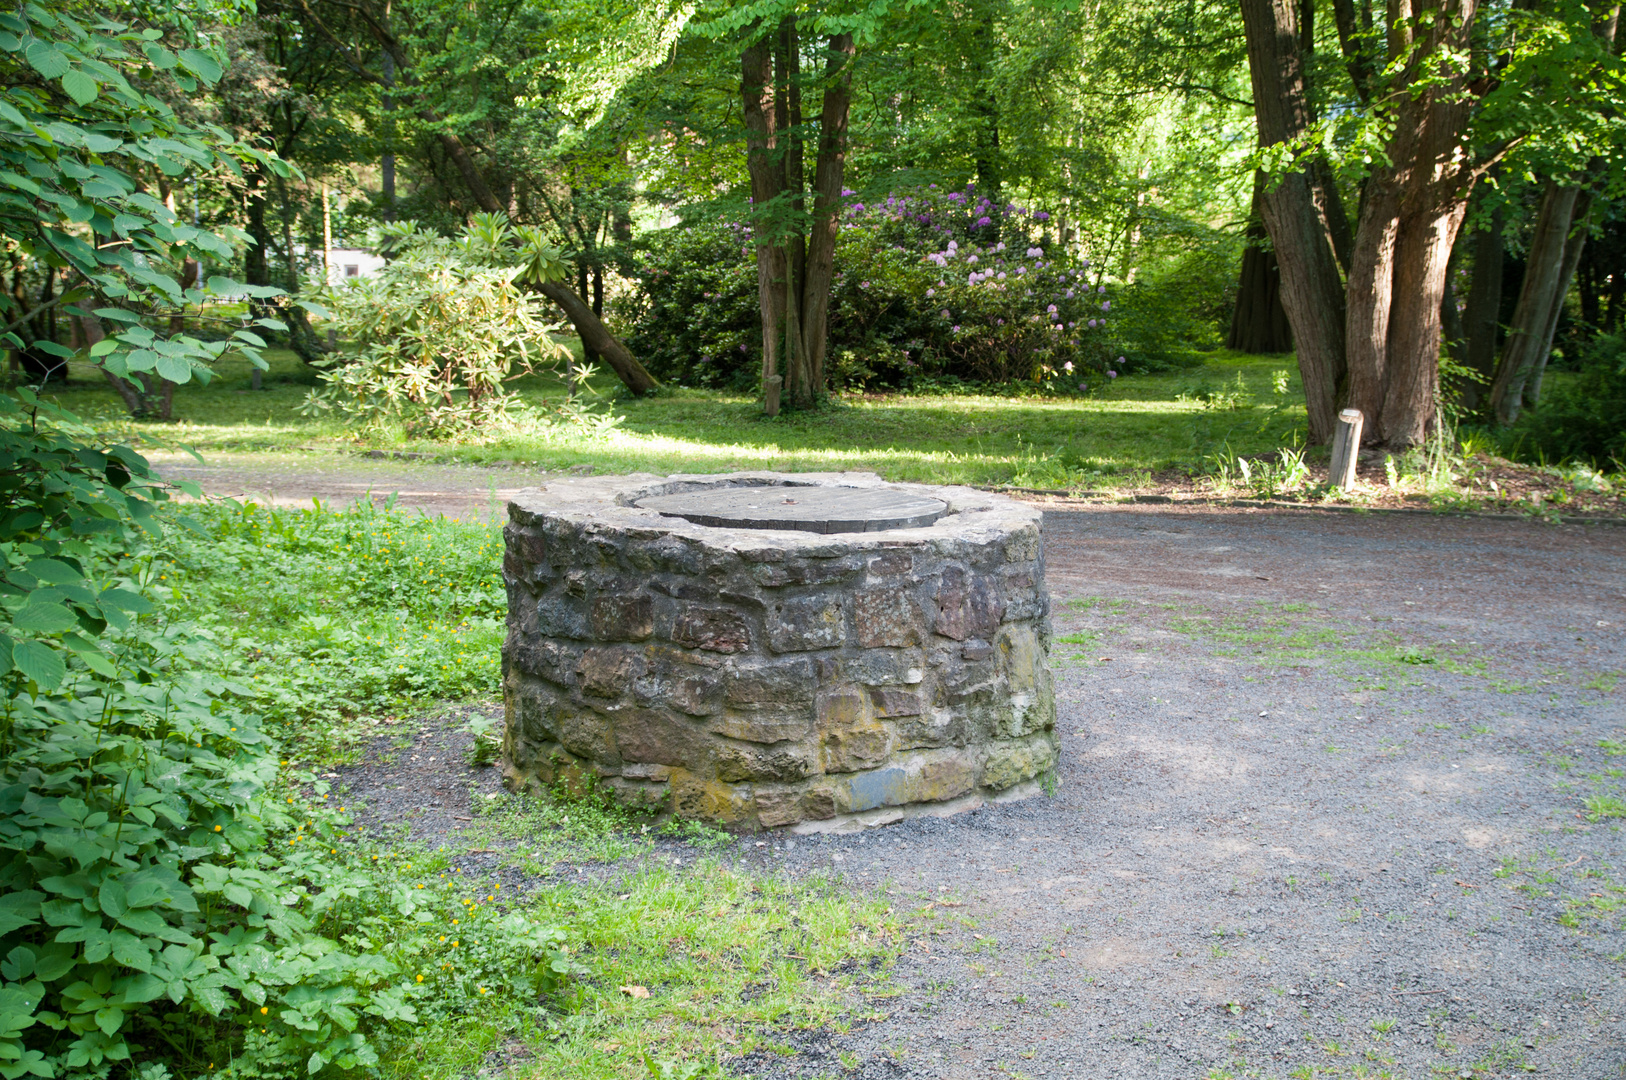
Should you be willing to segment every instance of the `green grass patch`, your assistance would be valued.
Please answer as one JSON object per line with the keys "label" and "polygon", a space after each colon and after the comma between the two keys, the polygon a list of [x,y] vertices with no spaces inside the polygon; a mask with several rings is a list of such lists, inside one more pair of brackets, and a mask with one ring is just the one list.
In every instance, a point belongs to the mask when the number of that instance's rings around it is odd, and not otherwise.
{"label": "green grass patch", "polygon": [[[301,416],[299,406],[315,383],[315,373],[287,351],[271,350],[263,391],[250,392],[247,361],[227,357],[212,383],[177,388],[175,424],[131,422],[99,374],[86,364],[70,364],[70,383],[54,394],[65,406],[101,425],[119,427],[156,441],[188,444],[213,459],[226,452],[373,448],[417,452],[469,463],[521,462],[550,469],[591,462],[601,471],[701,472],[769,468],[784,470],[872,469],[894,480],[1044,487],[1109,487],[1142,485],[1153,471],[1196,465],[1211,453],[1267,454],[1295,439],[1305,420],[1292,385],[1297,377],[1289,358],[1216,353],[1197,371],[1120,378],[1094,398],[1054,399],[985,395],[843,397],[818,410],[766,418],[753,397],[719,391],[673,389],[644,400],[618,399],[613,408],[626,418],[619,429],[602,438],[524,434],[454,445],[413,440],[386,432],[359,437],[331,419]],[[564,389],[556,380],[530,376],[515,382],[521,397],[534,404],[559,397]],[[598,388],[613,394],[618,384],[600,377]],[[1290,382],[1285,396],[1274,393],[1284,373]]]}

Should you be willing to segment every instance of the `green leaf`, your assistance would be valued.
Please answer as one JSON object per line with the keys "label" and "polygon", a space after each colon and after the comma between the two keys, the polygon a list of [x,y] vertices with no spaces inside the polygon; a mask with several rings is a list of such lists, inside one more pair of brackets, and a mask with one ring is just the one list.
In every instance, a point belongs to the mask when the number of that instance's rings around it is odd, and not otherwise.
{"label": "green leaf", "polygon": [[27,47],[25,54],[30,65],[45,79],[58,79],[70,70],[70,63],[57,47],[45,41],[36,40]]}
{"label": "green leaf", "polygon": [[57,652],[38,642],[30,641],[15,645],[12,658],[16,669],[25,677],[37,684],[41,690],[53,690],[61,683],[66,673],[64,661]]}
{"label": "green leaf", "polygon": [[125,889],[119,881],[113,878],[108,878],[102,885],[98,893],[98,901],[104,913],[116,919],[129,910]]}
{"label": "green leaf", "polygon": [[189,381],[193,372],[191,363],[186,358],[162,355],[157,358],[155,368],[160,377],[178,384]]}
{"label": "green leaf", "polygon": [[37,558],[24,565],[24,569],[40,581],[52,585],[68,585],[81,583],[84,579],[84,575],[68,563],[52,558]]}
{"label": "green leaf", "polygon": [[41,903],[45,895],[35,890],[17,891],[0,896],[0,936],[7,935],[20,928],[33,925],[38,921],[41,911]]}
{"label": "green leaf", "polygon": [[62,76],[61,83],[65,92],[79,105],[87,105],[96,99],[100,90],[96,80],[82,71],[76,69],[69,71]]}
{"label": "green leaf", "polygon": [[208,53],[194,49],[180,50],[179,57],[182,63],[206,83],[212,85],[221,78],[223,71],[219,63]]}
{"label": "green leaf", "polygon": [[17,630],[30,633],[59,633],[72,629],[79,624],[75,616],[59,603],[47,603],[31,602],[14,617],[13,627]]}

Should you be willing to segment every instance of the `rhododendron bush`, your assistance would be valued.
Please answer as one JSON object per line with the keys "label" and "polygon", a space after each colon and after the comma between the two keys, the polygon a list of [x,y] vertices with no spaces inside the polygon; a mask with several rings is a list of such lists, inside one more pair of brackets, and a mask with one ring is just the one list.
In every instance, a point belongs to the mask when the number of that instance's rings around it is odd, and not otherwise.
{"label": "rhododendron bush", "polygon": [[[957,192],[933,188],[889,195],[877,203],[850,202],[837,243],[830,321],[829,371],[832,387],[897,387],[943,375],[974,382],[1023,382],[1051,393],[1081,394],[1115,376],[1122,365],[1112,293],[1086,258],[1071,258],[1054,238],[1048,214],[1010,203],[997,208],[970,186]],[[619,310],[628,345],[657,377],[681,384],[753,389],[759,377],[761,337],[752,242],[747,227],[729,224],[681,225],[655,234],[627,272],[636,285]]]}

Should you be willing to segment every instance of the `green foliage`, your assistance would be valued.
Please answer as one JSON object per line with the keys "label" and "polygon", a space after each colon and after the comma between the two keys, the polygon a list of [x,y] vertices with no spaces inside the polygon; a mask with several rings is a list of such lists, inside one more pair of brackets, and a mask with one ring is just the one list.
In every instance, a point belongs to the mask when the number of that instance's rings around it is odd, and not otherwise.
{"label": "green foliage", "polygon": [[[1122,368],[1107,289],[1085,260],[1074,261],[1050,241],[1049,214],[993,205],[973,188],[948,193],[934,188],[886,196],[874,205],[853,202],[839,233],[831,295],[827,368],[833,388],[904,387],[944,379],[999,384],[1022,380],[1055,394],[1082,394]],[[629,344],[657,376],[691,386],[754,387],[760,363],[761,341],[753,241],[749,228],[731,225],[688,225],[655,234],[630,272],[638,289],[625,305]]]}
{"label": "green foliage", "polygon": [[[0,991],[0,1078],[108,1075],[154,1058],[190,1072],[246,1054],[231,1070],[241,1076],[294,1075],[372,1067],[395,1027],[457,1012],[497,993],[534,1000],[578,970],[555,924],[501,908],[444,875],[379,873],[378,858],[358,843],[343,809],[329,809],[326,782],[307,774],[279,792],[276,743],[239,703],[267,695],[217,673],[233,664],[214,636],[180,618],[190,603],[166,579],[165,562],[188,549],[175,526],[200,526],[158,510],[167,494],[135,451],[101,443],[75,419],[25,395],[0,398],[0,489],[5,495],[0,541],[5,568],[0,598]],[[459,596],[470,611],[493,606],[470,578]]]}
{"label": "green foliage", "polygon": [[[98,20],[90,26],[65,11],[28,5],[0,17],[0,228],[21,267],[31,260],[53,271],[67,271],[65,290],[54,302],[112,329],[90,351],[107,371],[149,391],[156,380],[209,379],[210,365],[234,349],[262,367],[258,329],[286,329],[280,321],[264,318],[219,319],[228,329],[209,340],[171,328],[167,317],[187,311],[195,319],[209,317],[208,304],[222,299],[281,295],[278,290],[246,286],[219,276],[183,289],[176,276],[184,259],[231,259],[238,233],[222,236],[181,222],[150,190],[155,178],[218,170],[239,175],[244,161],[287,175],[290,170],[272,155],[239,141],[224,129],[183,119],[155,92],[161,81],[189,94],[215,83],[222,75],[222,55],[192,32]],[[0,310],[11,325],[0,342],[22,349],[14,324],[25,314],[20,296],[0,298]],[[65,360],[72,350],[43,339],[30,347]]]}
{"label": "green foliage", "polygon": [[[357,279],[334,293],[330,302],[338,331],[351,345],[325,364],[325,387],[310,394],[307,409],[332,409],[367,427],[397,422],[410,434],[441,438],[504,430],[519,422],[506,382],[533,369],[533,359],[557,359],[562,353],[548,338],[539,303],[518,284],[520,277],[556,274],[556,258],[539,249],[526,254],[508,248],[506,231],[500,235],[485,222],[475,222],[456,240],[414,232],[400,235],[393,260],[374,276]],[[495,256],[509,256],[510,266],[488,265]]]}
{"label": "green foliage", "polygon": [[193,621],[223,649],[220,673],[234,681],[296,759],[326,758],[354,746],[365,728],[399,710],[497,693],[506,598],[500,572],[502,543],[500,528],[375,508],[367,501],[339,514],[323,508],[289,509],[227,503],[196,507],[194,514],[207,535],[179,535],[154,557],[152,577],[173,603],[188,605]]}
{"label": "green foliage", "polygon": [[1516,425],[1500,436],[1509,457],[1552,462],[1582,462],[1601,467],[1612,461],[1626,461],[1626,334],[1599,334],[1582,351],[1580,374],[1569,380],[1551,379],[1540,405],[1523,413]]}

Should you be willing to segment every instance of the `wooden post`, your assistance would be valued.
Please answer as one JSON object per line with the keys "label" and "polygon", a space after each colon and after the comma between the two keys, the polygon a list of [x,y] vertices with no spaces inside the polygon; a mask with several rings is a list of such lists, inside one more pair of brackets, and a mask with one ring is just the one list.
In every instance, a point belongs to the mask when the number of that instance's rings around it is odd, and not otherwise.
{"label": "wooden post", "polygon": [[764,377],[764,410],[766,415],[770,417],[776,416],[779,410],[781,390],[783,382],[783,377],[778,375]]}
{"label": "wooden post", "polygon": [[1342,410],[1339,414],[1333,442],[1329,484],[1347,492],[1355,482],[1364,416],[1360,410],[1351,408]]}
{"label": "wooden post", "polygon": [[332,242],[331,221],[328,186],[324,182],[321,188],[323,228],[323,244],[322,263],[324,286],[329,286],[333,284],[330,267]]}

